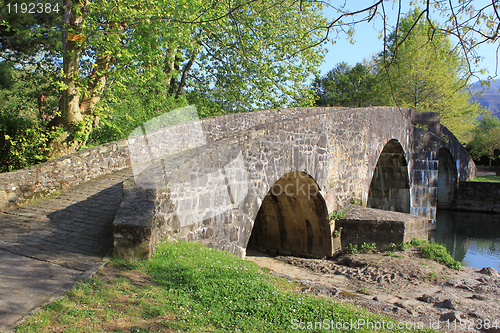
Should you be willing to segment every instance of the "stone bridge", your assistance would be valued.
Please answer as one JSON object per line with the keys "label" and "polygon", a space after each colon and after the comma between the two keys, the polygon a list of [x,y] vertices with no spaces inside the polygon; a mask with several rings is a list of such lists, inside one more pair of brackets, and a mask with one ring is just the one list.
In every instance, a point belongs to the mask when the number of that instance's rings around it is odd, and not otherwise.
{"label": "stone bridge", "polygon": [[431,228],[435,222],[437,205],[446,206],[453,204],[459,180],[468,180],[475,175],[475,165],[461,144],[439,121],[439,114],[387,107],[357,108],[301,108],[263,111],[210,118],[197,123],[193,121],[157,130],[158,125],[140,130],[128,142],[135,178],[124,182],[124,198],[115,220],[115,252],[124,256],[149,256],[158,240],[165,238],[195,241],[243,256],[249,244],[298,254],[331,255],[336,249],[332,236],[336,224],[329,222],[328,215],[351,202],[363,202],[369,207],[427,217]]}
{"label": "stone bridge", "polygon": [[453,205],[459,180],[468,180],[475,175],[475,165],[461,144],[439,121],[439,114],[387,107],[357,108],[293,108],[234,114],[185,122],[162,129],[163,124],[148,123],[127,140],[118,141],[89,149],[32,167],[0,175],[0,209],[5,210],[53,192],[64,190],[94,178],[132,167],[134,176],[124,182],[122,203],[114,221],[114,245],[117,255],[149,257],[159,239],[165,238],[197,241],[244,256],[248,243],[280,249],[293,248],[295,252],[328,255],[335,251],[331,235],[336,225],[328,222],[328,215],[353,201],[364,202],[366,206],[427,217],[432,228],[436,214],[436,207]]}
{"label": "stone bridge", "polygon": [[[161,238],[197,241],[244,256],[248,245],[302,254],[329,255],[339,247],[335,232],[341,224],[348,226],[358,223],[357,217],[375,219],[367,225],[372,229],[382,214],[384,220],[377,234],[377,243],[384,235],[400,232],[401,220],[413,219],[433,223],[437,206],[453,206],[459,179],[466,180],[474,175],[475,167],[464,149],[447,129],[440,125],[438,114],[380,107],[359,109],[337,108],[300,108],[235,114],[185,122],[162,129],[159,123],[148,123],[130,138],[91,148],[25,169],[0,174],[0,285],[5,287],[0,292],[0,331],[15,326],[16,321],[50,296],[69,288],[76,280],[90,275],[100,266],[113,247],[116,255],[148,257]],[[408,213],[413,215],[363,208],[351,208],[353,219],[330,224],[327,216],[352,201],[365,202],[367,206]],[[342,242],[353,240],[342,232]],[[390,214],[396,217],[394,222],[386,223]]]}

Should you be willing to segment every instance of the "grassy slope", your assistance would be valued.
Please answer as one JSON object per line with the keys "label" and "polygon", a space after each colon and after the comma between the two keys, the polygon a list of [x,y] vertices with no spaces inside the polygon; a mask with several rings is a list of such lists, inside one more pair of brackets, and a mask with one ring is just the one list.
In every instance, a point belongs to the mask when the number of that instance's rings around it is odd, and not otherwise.
{"label": "grassy slope", "polygon": [[478,182],[500,182],[500,176],[492,175],[488,175],[486,176],[477,176],[471,181]]}
{"label": "grassy slope", "polygon": [[[115,268],[108,266],[107,270],[115,270],[114,275],[102,273],[77,285],[65,297],[45,306],[43,311],[35,315],[18,328],[18,332],[173,332],[296,332],[292,325],[299,322],[315,322],[330,323],[357,321],[393,323],[395,330],[377,330],[377,332],[418,332],[405,329],[398,330],[395,322],[388,318],[370,313],[363,309],[333,301],[326,297],[316,297],[295,292],[299,285],[270,275],[263,269],[253,263],[242,260],[229,253],[205,247],[198,243],[162,243],[151,260],[138,262],[113,261]],[[341,332],[372,332],[358,327]],[[340,331],[327,329],[297,330],[303,332]]]}

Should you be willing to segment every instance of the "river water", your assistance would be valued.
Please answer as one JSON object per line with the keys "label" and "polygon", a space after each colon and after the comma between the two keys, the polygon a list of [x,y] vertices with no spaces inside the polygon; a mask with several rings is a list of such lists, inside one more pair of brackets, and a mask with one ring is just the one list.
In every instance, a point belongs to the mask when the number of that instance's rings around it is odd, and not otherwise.
{"label": "river water", "polygon": [[495,214],[453,211],[449,210],[438,209],[437,214],[436,228],[435,233],[430,234],[430,239],[445,245],[455,260],[460,261],[463,265],[477,268],[490,267],[500,270],[500,214]]}

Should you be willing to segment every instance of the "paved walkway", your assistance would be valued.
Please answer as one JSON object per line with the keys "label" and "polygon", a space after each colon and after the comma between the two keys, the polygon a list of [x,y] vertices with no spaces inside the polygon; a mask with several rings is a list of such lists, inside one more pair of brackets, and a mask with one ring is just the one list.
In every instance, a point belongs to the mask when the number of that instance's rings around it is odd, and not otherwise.
{"label": "paved walkway", "polygon": [[131,169],[126,169],[77,186],[60,194],[15,209],[0,213],[0,332],[12,331],[19,320],[50,297],[63,294],[79,280],[86,277],[105,262],[105,258],[111,254],[113,242],[112,223],[122,198],[122,182],[131,175]]}

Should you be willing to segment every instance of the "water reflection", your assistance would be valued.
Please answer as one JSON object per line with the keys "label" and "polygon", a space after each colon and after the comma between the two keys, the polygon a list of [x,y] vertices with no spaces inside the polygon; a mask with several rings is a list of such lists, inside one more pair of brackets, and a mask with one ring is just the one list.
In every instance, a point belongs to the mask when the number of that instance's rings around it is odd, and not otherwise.
{"label": "water reflection", "polygon": [[489,266],[500,269],[500,214],[494,214],[467,212],[461,212],[438,209],[437,214],[436,229],[433,237],[437,243],[444,244],[450,252],[455,260],[459,261],[464,265],[477,268],[481,268]]}

